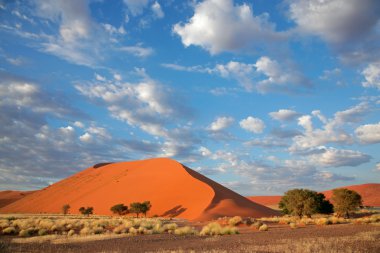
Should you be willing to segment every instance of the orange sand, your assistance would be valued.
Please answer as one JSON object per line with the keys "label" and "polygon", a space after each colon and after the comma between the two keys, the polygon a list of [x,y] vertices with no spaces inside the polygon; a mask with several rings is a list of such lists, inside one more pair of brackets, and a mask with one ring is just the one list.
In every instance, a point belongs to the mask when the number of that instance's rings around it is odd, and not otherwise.
{"label": "orange sand", "polygon": [[0,208],[1,208],[14,202],[34,192],[35,191],[11,191],[7,190],[9,191],[0,191]]}
{"label": "orange sand", "polygon": [[173,160],[162,158],[148,160],[107,164],[97,168],[91,167],[72,176],[25,197],[0,209],[0,213],[60,213],[62,205],[67,204],[71,205],[70,213],[79,213],[78,209],[83,206],[94,206],[94,213],[107,215],[111,214],[110,207],[116,204],[123,203],[127,205],[132,202],[150,200],[152,207],[147,216],[160,216],[184,218],[191,220],[208,220],[223,216],[232,216],[237,215],[255,217],[270,216],[278,214],[276,211],[250,201],[244,197],[226,188]]}
{"label": "orange sand", "polygon": [[[345,188],[356,191],[357,192],[362,196],[364,206],[369,206],[380,207],[380,184],[373,183],[371,184],[367,184],[355,185],[340,187],[338,188]],[[280,201],[282,196],[249,196],[248,199],[262,205],[269,206],[277,206]],[[332,197],[332,190],[328,190],[321,192],[327,197],[325,198],[329,199]]]}

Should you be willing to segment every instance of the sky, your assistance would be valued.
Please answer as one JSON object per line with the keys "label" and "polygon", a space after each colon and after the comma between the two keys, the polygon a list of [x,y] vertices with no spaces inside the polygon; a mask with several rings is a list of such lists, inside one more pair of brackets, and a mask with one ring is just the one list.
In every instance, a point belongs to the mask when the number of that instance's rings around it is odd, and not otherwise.
{"label": "sky", "polygon": [[255,0],[251,1],[215,0],[193,1],[159,0],[31,0],[27,1],[0,1],[0,190],[29,190],[40,189],[97,163],[135,160],[157,157],[169,157],[244,195],[275,195],[293,188],[323,190],[346,185],[380,182],[380,0]]}

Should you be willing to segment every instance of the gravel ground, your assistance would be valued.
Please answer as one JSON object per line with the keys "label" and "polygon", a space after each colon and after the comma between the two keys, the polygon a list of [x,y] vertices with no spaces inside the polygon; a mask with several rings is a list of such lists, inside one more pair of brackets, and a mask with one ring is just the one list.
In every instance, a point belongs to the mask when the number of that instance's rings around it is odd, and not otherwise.
{"label": "gravel ground", "polygon": [[177,236],[168,234],[156,235],[144,235],[98,241],[62,244],[41,243],[27,244],[9,244],[10,238],[0,238],[4,245],[0,248],[0,252],[25,252],[38,253],[43,252],[47,253],[52,252],[56,253],[71,252],[79,253],[90,252],[112,252],[116,253],[123,252],[160,252],[164,253],[169,252],[282,252],[374,252],[380,252],[380,226],[368,225],[357,225],[347,224],[323,226],[309,226],[296,229],[291,229],[288,225],[269,224],[269,231],[263,232],[256,231],[250,228],[240,228],[241,234],[212,237],[188,236]]}

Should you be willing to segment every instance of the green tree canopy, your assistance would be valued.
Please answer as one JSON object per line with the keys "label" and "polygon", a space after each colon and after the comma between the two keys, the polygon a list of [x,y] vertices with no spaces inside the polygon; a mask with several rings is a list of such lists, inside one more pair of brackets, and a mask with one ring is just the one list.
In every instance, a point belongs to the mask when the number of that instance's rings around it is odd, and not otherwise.
{"label": "green tree canopy", "polygon": [[280,201],[279,206],[283,213],[287,214],[296,215],[300,217],[305,215],[309,217],[313,214],[318,213],[332,213],[332,207],[331,203],[327,200],[325,200],[325,196],[321,193],[318,193],[314,191],[306,189],[294,189],[286,192]]}
{"label": "green tree canopy", "polygon": [[337,214],[338,216],[342,216],[349,217],[349,212],[353,211],[362,206],[362,197],[355,191],[344,188],[339,188],[341,189],[337,189],[333,190],[333,193],[332,200],[334,204],[334,210]]}
{"label": "green tree canopy", "polygon": [[118,204],[113,206],[112,206],[110,210],[114,213],[120,215],[124,215],[128,213],[128,207],[123,204]]}

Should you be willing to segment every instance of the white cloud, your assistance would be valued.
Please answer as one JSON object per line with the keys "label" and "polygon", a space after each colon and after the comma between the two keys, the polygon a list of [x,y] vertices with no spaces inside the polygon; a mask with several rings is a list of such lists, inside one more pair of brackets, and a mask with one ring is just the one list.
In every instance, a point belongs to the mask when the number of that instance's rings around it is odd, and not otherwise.
{"label": "white cloud", "polygon": [[234,122],[234,118],[230,117],[219,117],[213,122],[212,122],[208,128],[209,130],[214,131],[220,131],[225,129],[231,126]]}
{"label": "white cloud", "polygon": [[362,74],[364,77],[365,78],[365,82],[361,82],[364,87],[372,87],[380,89],[380,62],[375,62],[377,63],[372,63],[367,66],[362,72]]}
{"label": "white cloud", "polygon": [[274,119],[280,121],[290,121],[294,119],[300,115],[300,114],[293,110],[285,109],[280,109],[276,112],[270,112],[269,115]]}
{"label": "white cloud", "polygon": [[[357,123],[361,121],[364,116],[368,113],[370,109],[368,103],[364,102],[343,111],[337,111],[332,119],[328,119],[319,111],[313,111],[311,115],[304,115],[298,119],[298,124],[306,130],[302,135],[298,135],[293,138],[293,143],[290,148],[291,152],[303,151],[317,147],[329,143],[340,143],[349,144],[353,143],[352,135],[346,132],[344,128],[347,124]],[[323,123],[322,128],[314,129],[312,120],[312,116],[316,117]]]}
{"label": "white cloud", "polygon": [[257,72],[263,74],[268,78],[258,82],[257,89],[262,92],[272,91],[274,90],[281,89],[285,91],[290,91],[296,87],[307,87],[311,85],[309,81],[299,72],[295,69],[291,67],[287,66],[289,64],[285,64],[280,65],[276,60],[269,59],[271,58],[264,56],[257,60],[255,66]]}
{"label": "white cloud", "polygon": [[203,157],[204,156],[207,157],[212,155],[212,152],[208,149],[205,147],[201,146],[199,149],[199,151]]}
{"label": "white cloud", "polygon": [[380,163],[377,163],[376,166],[376,170],[380,172]]}
{"label": "white cloud", "polygon": [[124,3],[133,16],[136,16],[142,14],[143,11],[146,6],[148,5],[149,1],[150,0],[124,0]]}
{"label": "white cloud", "polygon": [[265,127],[265,125],[263,121],[261,119],[250,116],[245,119],[241,120],[239,123],[241,127],[242,128],[250,132],[255,133],[262,133]]}
{"label": "white cloud", "polygon": [[244,87],[246,91],[252,91],[254,87],[253,80],[253,76],[252,76],[255,70],[253,64],[247,64],[239,62],[233,61],[231,61],[224,65],[222,64],[217,64],[213,70],[209,70],[209,72],[215,72],[219,74],[221,76],[225,78],[232,78],[238,81],[240,85]]}
{"label": "white cloud", "polygon": [[379,143],[380,141],[380,122],[376,124],[368,124],[360,126],[355,130],[355,132],[358,138],[362,143],[367,143],[365,144],[372,143]]}
{"label": "white cloud", "polygon": [[151,8],[154,14],[157,18],[163,18],[165,15],[162,9],[160,3],[159,5],[158,1],[156,1],[152,4]]}
{"label": "white cloud", "polygon": [[139,45],[135,45],[137,46],[127,46],[119,48],[120,51],[126,52],[135,56],[143,58],[147,57],[153,54],[154,52],[154,50],[152,48],[148,47],[143,47]]}
{"label": "white cloud", "polygon": [[358,151],[348,150],[342,150],[338,149],[321,147],[317,149],[321,152],[312,155],[308,157],[311,161],[317,165],[325,167],[336,167],[349,166],[354,167],[370,161],[371,157],[365,154]]}
{"label": "white cloud", "polygon": [[85,133],[79,137],[80,141],[87,143],[93,142],[92,141],[92,136],[90,134],[86,132],[87,133]]}
{"label": "white cloud", "polygon": [[259,44],[261,45],[266,42],[280,40],[282,36],[275,32],[275,26],[268,21],[268,14],[263,14],[259,16],[254,16],[253,12],[250,6],[246,4],[238,5],[234,5],[233,0],[206,0],[195,5],[194,14],[188,22],[184,24],[177,23],[172,30],[181,37],[183,44],[187,47],[191,45],[200,46],[212,54],[216,54],[225,51],[235,51],[244,48],[248,48]]}
{"label": "white cloud", "polygon": [[[179,71],[196,72],[201,73],[216,74],[224,78],[236,80],[240,86],[241,86],[248,92],[256,91],[264,93],[269,91],[282,92],[296,92],[301,88],[310,87],[310,81],[305,78],[297,69],[296,67],[291,64],[283,64],[282,66],[276,61],[265,56],[260,58],[253,64],[234,61],[231,61],[225,64],[217,64],[213,67],[207,67],[198,65],[194,66],[184,66],[176,64],[162,64],[162,66],[168,68]],[[266,76],[264,80],[260,76],[262,75]]]}
{"label": "white cloud", "polygon": [[363,35],[370,32],[376,25],[380,17],[380,3],[376,0],[364,0],[360,1],[354,0],[332,0],[328,1],[320,0],[296,0],[290,2],[290,16],[297,24],[300,30],[304,32],[320,36],[328,41],[335,43],[343,42],[362,38]]}

